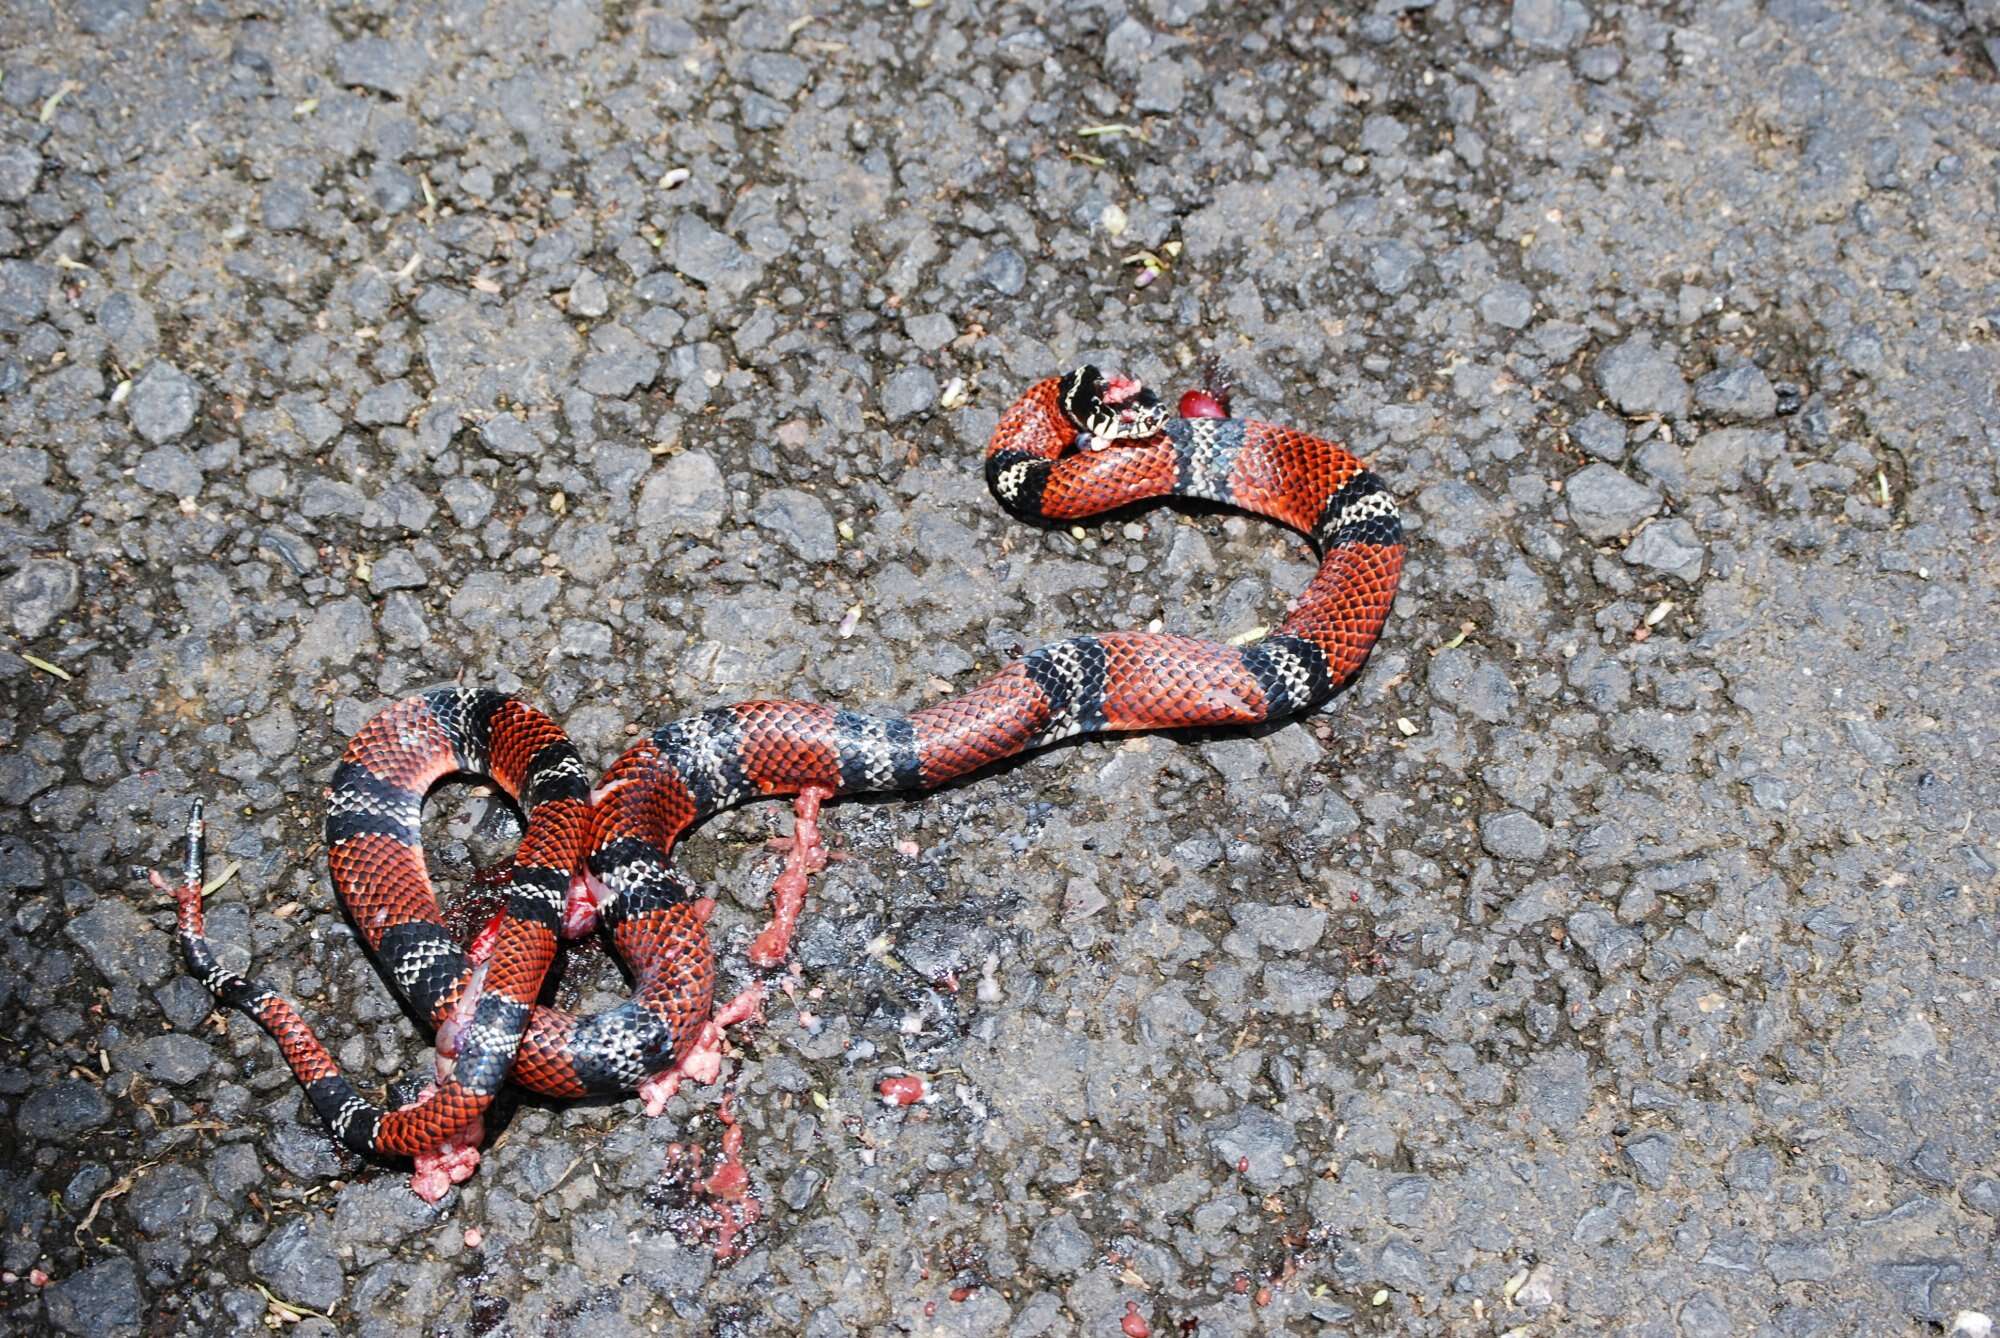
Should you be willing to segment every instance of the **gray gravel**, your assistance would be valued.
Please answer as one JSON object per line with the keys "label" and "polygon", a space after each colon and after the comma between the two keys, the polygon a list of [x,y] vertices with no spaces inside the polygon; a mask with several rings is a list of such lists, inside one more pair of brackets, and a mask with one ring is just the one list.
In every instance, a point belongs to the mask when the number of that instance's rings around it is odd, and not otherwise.
{"label": "gray gravel", "polygon": [[[1161,1333],[1972,1334],[2000,1302],[1997,596],[2000,16],[1986,0],[1259,4],[721,4],[225,9],[93,1],[0,6],[0,878],[0,1328],[77,1333],[411,1333],[1115,1333],[1130,1304]],[[1208,349],[1222,354],[1243,411],[1334,434],[1371,458],[1407,505],[1411,559],[1389,629],[1362,680],[1319,717],[1252,734],[1082,742],[918,800],[840,804],[798,947],[800,976],[728,1066],[763,1216],[745,1258],[719,1266],[662,1177],[669,1142],[719,1143],[716,1088],[689,1090],[652,1122],[632,1102],[506,1104],[481,1173],[435,1209],[328,1143],[262,1034],[212,1010],[169,953],[170,909],[142,883],[198,792],[216,819],[215,939],[299,1004],[365,1085],[427,1072],[430,1056],[331,900],[318,843],[323,789],[346,736],[387,699],[454,677],[527,693],[604,766],[641,726],[760,694],[907,710],[970,686],[1026,646],[1088,628],[1237,634],[1272,622],[1312,570],[1298,539],[1245,519],[1156,509],[1076,532],[1015,524],[986,496],[977,457],[998,412],[1029,380],[1091,358],[1178,389]],[[715,895],[727,986],[740,985],[784,814],[765,804],[711,822],[677,862]],[[450,899],[512,843],[506,812],[456,786],[432,802],[427,844]],[[627,989],[601,953],[568,962],[557,998],[598,1009]],[[889,1108],[876,1085],[904,1071],[928,1077],[932,1101]]]}

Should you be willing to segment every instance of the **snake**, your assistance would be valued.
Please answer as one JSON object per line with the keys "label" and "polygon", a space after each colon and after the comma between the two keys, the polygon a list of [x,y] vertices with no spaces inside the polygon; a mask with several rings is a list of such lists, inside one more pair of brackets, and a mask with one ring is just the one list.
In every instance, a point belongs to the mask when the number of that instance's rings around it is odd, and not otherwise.
{"label": "snake", "polygon": [[[433,1201],[476,1168],[486,1111],[507,1081],[550,1098],[638,1092],[656,1115],[683,1079],[714,1081],[724,1028],[757,1012],[759,986],[716,1008],[716,957],[706,927],[715,905],[670,865],[677,840],[711,814],[757,798],[792,796],[798,817],[770,923],[747,953],[754,966],[782,965],[810,875],[826,860],[816,821],[822,800],[870,792],[923,792],[1076,735],[1262,724],[1317,708],[1361,671],[1393,605],[1405,554],[1399,508],[1380,478],[1341,445],[1290,427],[1228,415],[1226,388],[1190,391],[1171,409],[1143,382],[1085,366],[1035,382],[998,418],[984,460],[989,489],[1012,515],[1051,527],[1161,498],[1211,503],[1262,516],[1307,536],[1321,560],[1281,623],[1252,640],[1225,642],[1150,630],[1078,635],[1030,651],[963,693],[899,716],[793,700],[754,700],[698,712],[639,738],[593,786],[578,751],[550,718],[514,695],[454,684],[403,698],[371,717],[348,743],[328,789],[324,837],[338,900],[408,1008],[436,1031],[437,1079],[416,1101],[390,1109],[361,1094],[287,998],[221,965],[203,925],[205,822],[194,802],[180,883],[152,877],[177,899],[176,933],[187,967],[219,1000],[246,1013],[273,1037],[320,1119],[340,1143],[361,1154],[414,1158],[416,1192]],[[527,822],[496,918],[468,945],[448,928],[425,863],[420,818],[427,791],[454,774],[487,779],[508,795]],[[629,999],[587,1017],[536,1002],[562,940],[602,929],[634,978]]]}

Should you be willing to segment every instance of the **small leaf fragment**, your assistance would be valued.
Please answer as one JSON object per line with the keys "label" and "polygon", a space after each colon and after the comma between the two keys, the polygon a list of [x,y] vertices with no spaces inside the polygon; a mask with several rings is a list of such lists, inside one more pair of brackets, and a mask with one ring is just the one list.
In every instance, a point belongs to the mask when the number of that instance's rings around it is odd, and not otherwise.
{"label": "small leaf fragment", "polygon": [[59,666],[32,654],[23,652],[21,656],[22,660],[35,668],[66,682],[73,681],[73,675]]}

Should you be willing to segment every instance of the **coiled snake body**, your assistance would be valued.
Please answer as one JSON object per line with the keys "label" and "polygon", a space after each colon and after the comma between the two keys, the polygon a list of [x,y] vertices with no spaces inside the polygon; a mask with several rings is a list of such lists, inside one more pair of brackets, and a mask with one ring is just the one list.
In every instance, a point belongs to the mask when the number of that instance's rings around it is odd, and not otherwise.
{"label": "coiled snake body", "polygon": [[[484,689],[442,688],[400,701],[373,717],[350,742],[330,787],[326,834],[334,886],[362,935],[409,1006],[438,1029],[439,1081],[411,1106],[386,1110],[361,1097],[287,1000],[219,966],[202,930],[199,807],[190,822],[188,866],[178,888],[180,941],[189,966],[222,1000],[248,1011],[277,1041],[317,1112],[340,1141],[361,1152],[416,1157],[418,1193],[433,1199],[476,1166],[483,1114],[506,1079],[553,1097],[639,1090],[655,1113],[683,1078],[713,1079],[723,1027],[756,1009],[756,989],[716,1011],[714,954],[704,927],[713,906],[669,867],[674,842],[708,814],[755,797],[796,795],[800,822],[773,921],[749,953],[759,966],[782,963],[809,873],[825,859],[815,824],[821,799],[862,792],[926,790],[1032,748],[1081,734],[1260,723],[1319,705],[1361,668],[1392,604],[1403,559],[1399,513],[1378,479],[1342,447],[1283,426],[1221,416],[1220,400],[1191,391],[1175,417],[1143,386],[1085,368],[1035,384],[1000,417],[985,459],[988,482],[1007,509],[1031,521],[1071,520],[1159,497],[1181,497],[1231,505],[1306,533],[1322,555],[1318,573],[1274,632],[1246,646],[1136,630],[1070,638],[1035,650],[964,694],[898,718],[796,701],[753,701],[703,712],[663,727],[628,750],[593,790],[578,754],[552,720],[517,699]],[[447,929],[421,851],[420,812],[426,790],[453,772],[489,776],[523,807],[528,821],[496,926],[468,951]],[[535,1003],[560,941],[595,925],[608,929],[637,986],[626,1004],[586,1018]]]}

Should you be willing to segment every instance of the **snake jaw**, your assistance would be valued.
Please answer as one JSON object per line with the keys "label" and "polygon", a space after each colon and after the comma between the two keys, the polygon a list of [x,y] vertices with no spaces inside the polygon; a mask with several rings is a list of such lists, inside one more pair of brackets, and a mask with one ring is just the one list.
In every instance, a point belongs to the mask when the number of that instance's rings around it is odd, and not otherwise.
{"label": "snake jaw", "polygon": [[1154,392],[1138,379],[1119,376],[1107,378],[1094,366],[1083,366],[1061,377],[1058,395],[1061,412],[1078,431],[1088,435],[1086,449],[1095,451],[1115,442],[1147,439],[1156,435],[1166,426],[1167,410]]}

